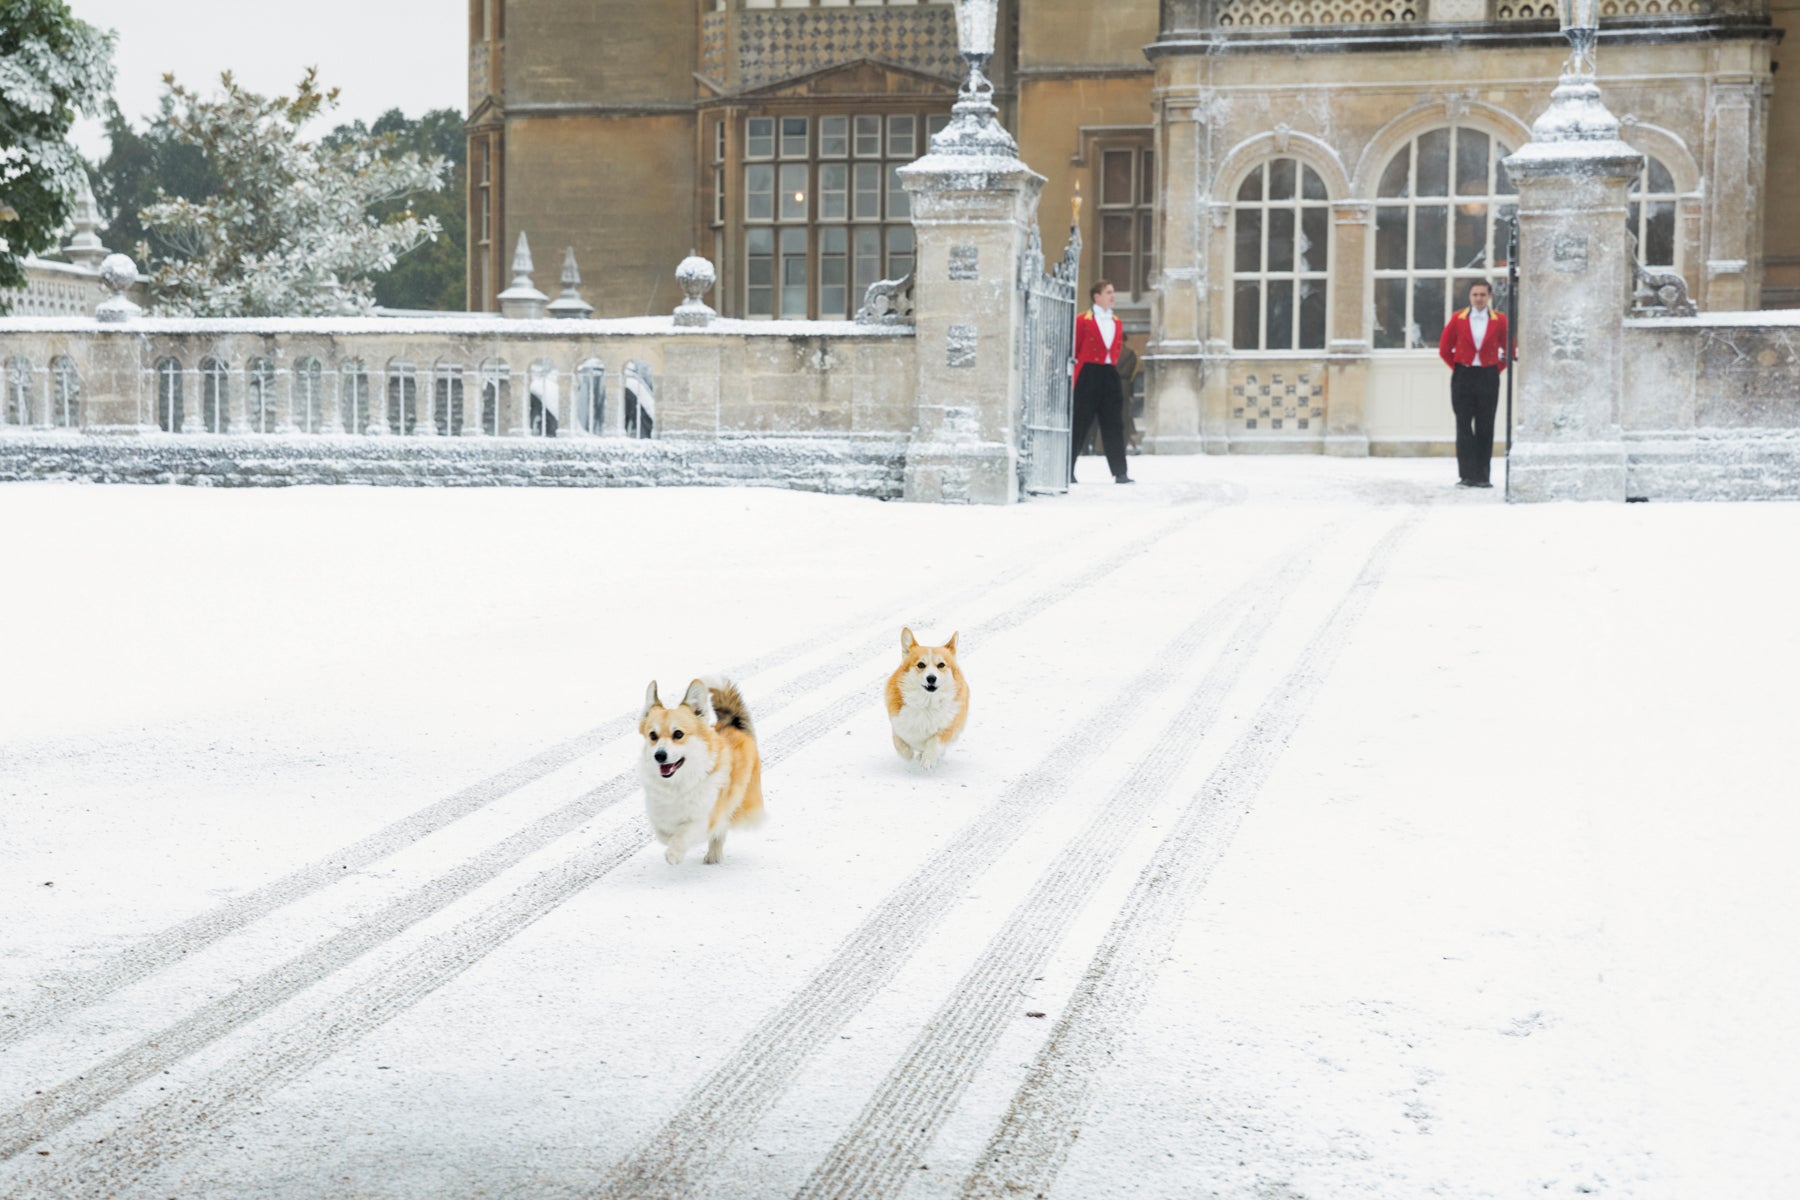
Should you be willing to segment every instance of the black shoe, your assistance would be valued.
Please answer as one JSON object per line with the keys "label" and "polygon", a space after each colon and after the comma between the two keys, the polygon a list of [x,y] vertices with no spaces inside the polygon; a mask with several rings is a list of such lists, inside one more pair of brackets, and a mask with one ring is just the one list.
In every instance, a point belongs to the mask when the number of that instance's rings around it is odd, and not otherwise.
{"label": "black shoe", "polygon": [[1131,484],[1137,482],[1127,475],[1122,474],[1115,476],[1115,483],[1120,484]]}
{"label": "black shoe", "polygon": [[1465,488],[1475,486],[1471,481],[1459,479],[1457,482],[1456,486],[1460,488]]}
{"label": "black shoe", "polygon": [[1471,482],[1470,486],[1480,488],[1489,489],[1493,486],[1490,481],[1483,480]]}

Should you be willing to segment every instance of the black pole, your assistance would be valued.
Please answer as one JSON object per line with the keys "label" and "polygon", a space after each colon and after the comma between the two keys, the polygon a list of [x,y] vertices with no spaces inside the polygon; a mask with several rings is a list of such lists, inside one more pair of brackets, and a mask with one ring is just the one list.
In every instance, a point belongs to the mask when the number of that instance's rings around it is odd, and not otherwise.
{"label": "black pole", "polygon": [[1508,338],[1504,350],[1506,357],[1506,429],[1505,474],[1504,495],[1510,500],[1510,459],[1514,438],[1513,411],[1513,378],[1516,368],[1513,355],[1518,336],[1519,279],[1518,255],[1519,239],[1518,218],[1516,210],[1509,223],[1508,268]]}

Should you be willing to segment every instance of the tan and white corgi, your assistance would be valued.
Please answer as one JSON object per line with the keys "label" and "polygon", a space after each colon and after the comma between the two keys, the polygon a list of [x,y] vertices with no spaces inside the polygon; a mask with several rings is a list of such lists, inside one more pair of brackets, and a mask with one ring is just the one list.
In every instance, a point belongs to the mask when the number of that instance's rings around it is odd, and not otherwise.
{"label": "tan and white corgi", "polygon": [[723,678],[694,679],[677,706],[663,706],[654,680],[649,684],[639,725],[644,742],[640,763],[648,819],[671,865],[680,864],[691,845],[703,837],[707,840],[706,864],[721,863],[726,836],[732,826],[759,824],[764,815],[759,753],[749,712],[736,686]]}
{"label": "tan and white corgi", "polygon": [[886,703],[896,749],[903,759],[916,760],[927,770],[937,765],[949,743],[959,736],[968,717],[969,687],[956,659],[956,633],[942,646],[920,646],[909,628],[902,628],[902,659],[886,685]]}

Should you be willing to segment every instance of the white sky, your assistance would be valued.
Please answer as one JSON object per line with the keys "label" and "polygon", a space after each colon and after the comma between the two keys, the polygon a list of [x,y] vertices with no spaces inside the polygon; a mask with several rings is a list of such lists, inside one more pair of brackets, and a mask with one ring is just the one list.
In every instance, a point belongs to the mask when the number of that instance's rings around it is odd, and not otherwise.
{"label": "white sky", "polygon": [[[346,0],[313,0],[303,5],[248,5],[239,0],[179,0],[164,4],[146,4],[141,0],[71,0],[71,9],[82,21],[117,31],[115,95],[123,112],[137,124],[157,107],[163,74],[172,72],[184,85],[213,90],[222,71],[231,70],[242,85],[263,94],[287,94],[308,66],[318,66],[323,85],[340,87],[340,106],[325,118],[331,125],[357,118],[371,120],[394,106],[413,116],[440,106],[466,109],[467,7],[465,0],[407,0],[405,4]],[[98,122],[83,119],[76,127],[76,144],[90,157],[104,153],[107,142]]]}

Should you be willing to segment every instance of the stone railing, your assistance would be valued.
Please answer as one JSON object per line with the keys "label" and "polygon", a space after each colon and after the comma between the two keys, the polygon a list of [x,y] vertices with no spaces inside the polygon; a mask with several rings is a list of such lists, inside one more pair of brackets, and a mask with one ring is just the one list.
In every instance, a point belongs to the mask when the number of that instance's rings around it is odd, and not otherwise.
{"label": "stone railing", "polygon": [[1800,499],[1800,311],[1704,314],[1696,317],[1625,321],[1623,433],[1627,457],[1627,495],[1647,499]]}
{"label": "stone railing", "polygon": [[[1717,7],[1714,0],[1601,0],[1598,13],[1602,21],[1667,18],[1673,16],[1702,16],[1714,13]],[[1556,0],[1487,0],[1489,20],[1500,23],[1533,21],[1558,22]]]}
{"label": "stone railing", "polygon": [[[1218,28],[1244,30],[1464,22],[1475,23],[1558,22],[1555,0],[1218,0],[1215,10]],[[1706,16],[1721,11],[1719,0],[1601,0],[1600,13],[1604,21],[1665,19],[1672,16]]]}

